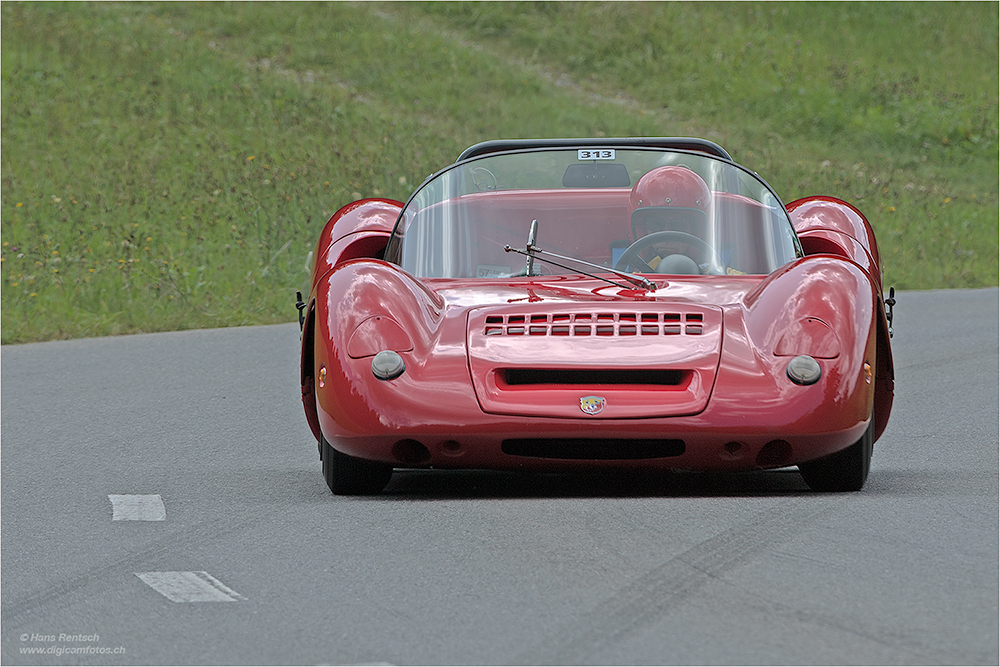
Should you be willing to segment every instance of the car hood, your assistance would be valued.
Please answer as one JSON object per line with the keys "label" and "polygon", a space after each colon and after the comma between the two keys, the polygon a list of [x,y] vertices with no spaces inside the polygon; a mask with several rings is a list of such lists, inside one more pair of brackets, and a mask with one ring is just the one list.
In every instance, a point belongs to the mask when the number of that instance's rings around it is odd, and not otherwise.
{"label": "car hood", "polygon": [[723,308],[713,301],[731,302],[739,300],[757,281],[726,279],[720,282],[694,281],[663,286],[656,293],[607,287],[591,281],[494,285],[487,298],[479,285],[472,294],[466,289],[444,289],[439,291],[451,307],[466,302],[466,340],[469,366],[477,399],[486,413],[532,417],[611,419],[695,415],[707,407],[719,364],[723,334]]}

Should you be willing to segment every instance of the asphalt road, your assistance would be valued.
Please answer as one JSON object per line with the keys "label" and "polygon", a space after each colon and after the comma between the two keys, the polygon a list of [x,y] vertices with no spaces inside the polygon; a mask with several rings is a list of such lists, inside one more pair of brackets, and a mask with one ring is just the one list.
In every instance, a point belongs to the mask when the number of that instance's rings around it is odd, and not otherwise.
{"label": "asphalt road", "polygon": [[998,290],[899,294],[894,344],[898,396],[888,431],[876,445],[871,476],[862,493],[811,494],[794,470],[726,476],[678,475],[649,480],[478,472],[397,472],[384,495],[373,498],[334,498],[322,480],[316,447],[302,416],[297,381],[297,325],[185,332],[4,347],[0,353],[2,380],[0,659],[5,664],[612,664],[727,663],[750,664],[998,664],[998,420]]}

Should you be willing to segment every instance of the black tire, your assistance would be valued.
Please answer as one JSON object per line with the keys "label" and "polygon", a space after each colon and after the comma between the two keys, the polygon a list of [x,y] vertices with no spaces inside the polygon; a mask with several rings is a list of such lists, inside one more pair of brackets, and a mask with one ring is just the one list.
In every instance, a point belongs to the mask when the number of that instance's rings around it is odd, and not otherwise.
{"label": "black tire", "polygon": [[872,419],[866,431],[858,441],[846,449],[822,459],[798,465],[801,476],[813,491],[834,492],[859,491],[863,486],[869,473],[873,447],[873,429],[874,419]]}
{"label": "black tire", "polygon": [[390,465],[356,458],[342,453],[334,449],[324,438],[320,444],[323,473],[328,486],[335,495],[372,495],[380,493],[389,482],[393,469]]}

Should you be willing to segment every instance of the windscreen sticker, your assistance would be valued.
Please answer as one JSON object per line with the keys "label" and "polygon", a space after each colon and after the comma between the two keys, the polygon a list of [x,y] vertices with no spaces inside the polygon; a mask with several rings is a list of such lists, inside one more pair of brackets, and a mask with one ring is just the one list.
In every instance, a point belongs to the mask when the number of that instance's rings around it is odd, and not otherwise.
{"label": "windscreen sticker", "polygon": [[578,160],[584,161],[595,160],[615,160],[615,149],[578,149]]}
{"label": "windscreen sticker", "polygon": [[510,277],[512,273],[511,267],[499,265],[477,265],[476,276],[478,278],[497,278]]}

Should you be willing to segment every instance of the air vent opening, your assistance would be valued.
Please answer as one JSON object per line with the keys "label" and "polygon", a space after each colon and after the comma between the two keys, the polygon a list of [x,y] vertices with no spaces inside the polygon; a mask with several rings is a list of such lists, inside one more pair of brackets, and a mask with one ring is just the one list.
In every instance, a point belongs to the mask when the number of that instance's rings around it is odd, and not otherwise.
{"label": "air vent opening", "polygon": [[504,384],[512,386],[551,385],[589,386],[604,385],[620,386],[625,385],[632,386],[643,385],[676,387],[687,384],[690,378],[691,371],[652,369],[501,369],[497,374]]}
{"label": "air vent opening", "polygon": [[674,336],[681,335],[696,336],[706,333],[705,317],[700,313],[660,313],[656,312],[624,313],[601,312],[597,313],[544,313],[509,315],[488,315],[485,319],[484,333],[488,336],[600,336],[607,337],[630,336]]}

